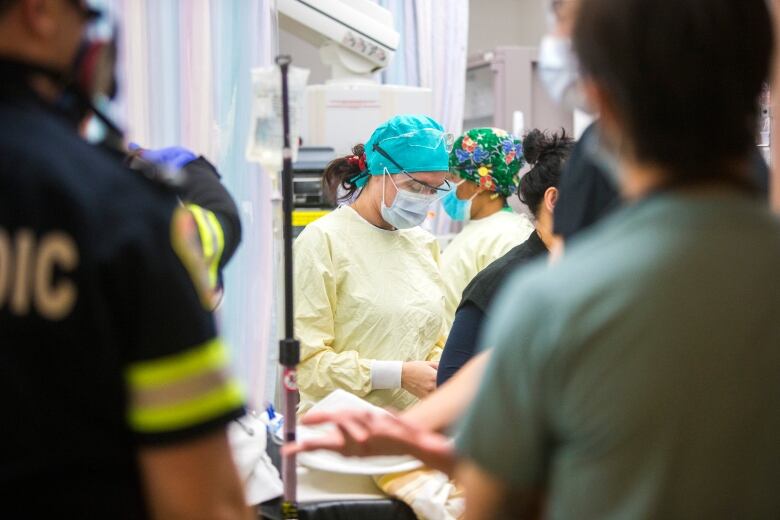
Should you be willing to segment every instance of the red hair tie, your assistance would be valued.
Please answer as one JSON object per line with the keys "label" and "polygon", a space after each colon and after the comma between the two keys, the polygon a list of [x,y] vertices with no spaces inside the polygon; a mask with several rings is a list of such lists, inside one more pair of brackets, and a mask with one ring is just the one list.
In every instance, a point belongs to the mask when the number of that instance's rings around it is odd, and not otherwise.
{"label": "red hair tie", "polygon": [[347,158],[348,164],[352,166],[358,166],[361,172],[366,171],[366,158],[365,154],[360,155],[362,156],[353,155]]}

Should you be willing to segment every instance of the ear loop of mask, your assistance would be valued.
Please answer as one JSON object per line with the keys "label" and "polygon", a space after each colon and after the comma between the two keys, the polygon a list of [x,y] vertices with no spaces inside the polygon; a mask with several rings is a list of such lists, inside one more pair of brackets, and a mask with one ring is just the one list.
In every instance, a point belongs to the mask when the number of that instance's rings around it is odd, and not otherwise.
{"label": "ear loop of mask", "polygon": [[382,206],[389,209],[385,202],[386,183],[386,179],[388,174],[388,168],[384,166],[383,173],[383,177],[382,198]]}
{"label": "ear loop of mask", "polygon": [[[464,201],[471,202],[483,191],[477,190],[471,197],[467,199]],[[456,191],[459,186],[464,183],[467,182],[466,179],[463,179],[459,182],[454,184],[453,187],[454,185],[453,191],[457,192]],[[455,193],[455,197],[457,198],[457,193]],[[443,196],[445,196],[449,193],[448,191],[448,193]],[[457,199],[460,200],[462,199]]]}

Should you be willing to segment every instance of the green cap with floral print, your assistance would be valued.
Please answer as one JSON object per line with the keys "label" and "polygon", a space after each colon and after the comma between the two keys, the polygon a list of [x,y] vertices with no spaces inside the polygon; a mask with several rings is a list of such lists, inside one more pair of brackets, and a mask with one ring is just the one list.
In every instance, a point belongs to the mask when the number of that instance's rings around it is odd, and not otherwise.
{"label": "green cap with floral print", "polygon": [[467,131],[455,141],[449,157],[450,172],[457,175],[461,178],[479,185],[485,189],[507,197],[517,192],[519,184],[519,172],[525,163],[521,140],[503,130],[494,128],[476,128]]}

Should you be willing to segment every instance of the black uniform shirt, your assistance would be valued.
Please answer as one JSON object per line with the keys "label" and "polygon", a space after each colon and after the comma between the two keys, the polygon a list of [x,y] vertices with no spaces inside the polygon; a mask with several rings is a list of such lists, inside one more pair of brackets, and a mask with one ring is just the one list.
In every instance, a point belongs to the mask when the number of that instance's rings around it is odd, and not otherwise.
{"label": "black uniform shirt", "polygon": [[82,141],[73,128],[33,94],[3,87],[0,96],[0,372],[0,517],[142,518],[146,516],[136,459],[139,446],[175,442],[219,427],[241,413],[241,395],[226,373],[225,349],[216,336],[213,318],[204,306],[206,274],[196,251],[197,231],[191,215],[179,206],[173,194],[121,166],[114,158]]}
{"label": "black uniform shirt", "polygon": [[594,123],[583,134],[581,138],[576,144],[562,172],[558,188],[559,198],[554,211],[554,233],[568,239],[580,231],[588,227],[621,205],[618,188],[604,167],[593,158],[589,148],[593,146],[590,140],[597,139],[597,127]]}

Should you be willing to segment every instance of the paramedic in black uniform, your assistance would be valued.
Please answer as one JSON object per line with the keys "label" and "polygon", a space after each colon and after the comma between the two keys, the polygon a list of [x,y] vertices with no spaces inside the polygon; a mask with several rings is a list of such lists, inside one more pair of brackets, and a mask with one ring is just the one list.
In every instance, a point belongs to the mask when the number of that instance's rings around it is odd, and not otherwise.
{"label": "paramedic in black uniform", "polygon": [[57,109],[86,23],[94,14],[81,0],[0,0],[0,319],[0,515],[4,518],[250,518],[226,439],[225,424],[242,413],[242,398],[228,372],[225,352],[208,309],[208,271],[198,250],[197,226],[191,213],[180,207],[174,194],[121,167],[116,159],[80,139],[71,121]]}

